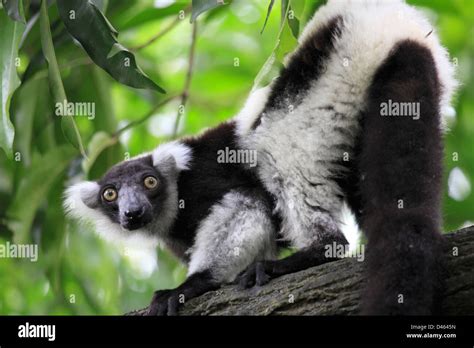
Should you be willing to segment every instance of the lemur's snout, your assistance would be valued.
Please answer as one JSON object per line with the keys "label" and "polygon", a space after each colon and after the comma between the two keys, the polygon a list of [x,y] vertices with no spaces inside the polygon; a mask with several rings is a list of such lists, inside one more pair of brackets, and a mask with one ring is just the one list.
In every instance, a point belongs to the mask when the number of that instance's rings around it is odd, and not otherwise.
{"label": "lemur's snout", "polygon": [[146,214],[147,210],[144,206],[136,207],[131,207],[123,211],[122,226],[129,230],[134,230],[142,227],[146,225],[150,220]]}
{"label": "lemur's snout", "polygon": [[144,206],[129,208],[123,211],[121,221],[121,225],[126,229],[130,230],[134,230],[142,227],[149,223],[151,220],[146,208]]}
{"label": "lemur's snout", "polygon": [[119,192],[119,198],[118,203],[120,214],[120,223],[122,227],[128,230],[134,230],[143,227],[151,221],[151,206],[145,194],[139,189],[135,187],[123,187]]}
{"label": "lemur's snout", "polygon": [[130,220],[135,220],[143,216],[145,209],[142,207],[137,208],[128,210],[127,209],[124,213],[125,217],[129,219]]}

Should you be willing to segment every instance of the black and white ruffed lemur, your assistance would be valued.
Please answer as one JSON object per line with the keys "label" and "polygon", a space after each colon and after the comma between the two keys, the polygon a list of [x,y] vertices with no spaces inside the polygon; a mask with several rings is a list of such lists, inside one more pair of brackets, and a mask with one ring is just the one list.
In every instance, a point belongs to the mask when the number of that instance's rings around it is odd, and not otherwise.
{"label": "black and white ruffed lemur", "polygon": [[[432,27],[420,12],[401,1],[331,0],[318,10],[301,35],[298,48],[288,58],[279,76],[270,86],[252,93],[242,110],[235,118],[199,135],[160,145],[153,151],[115,165],[100,180],[77,183],[67,189],[65,207],[74,217],[94,221],[97,230],[108,238],[147,238],[153,246],[161,243],[188,265],[187,281],[175,289],[156,291],[148,311],[152,315],[177,315],[180,296],[189,299],[234,280],[245,288],[263,284],[276,277],[330,261],[324,254],[324,246],[334,242],[344,244],[346,240],[340,229],[341,206],[348,202],[368,240],[366,264],[367,282],[362,298],[362,314],[430,314],[436,310],[437,298],[442,285],[441,238],[441,208],[443,144],[443,110],[448,107],[456,85],[453,66]],[[218,152],[225,149],[254,151],[257,155],[256,167],[245,163],[219,163]],[[420,108],[417,116],[384,116],[380,109],[386,104],[412,103]],[[297,251],[285,259],[276,259],[280,239],[285,241]]]}

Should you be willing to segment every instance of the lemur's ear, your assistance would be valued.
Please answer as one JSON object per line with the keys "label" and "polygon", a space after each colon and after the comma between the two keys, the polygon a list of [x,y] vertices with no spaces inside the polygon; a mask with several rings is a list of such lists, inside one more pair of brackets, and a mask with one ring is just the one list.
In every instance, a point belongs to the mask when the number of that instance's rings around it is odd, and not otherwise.
{"label": "lemur's ear", "polygon": [[65,193],[64,202],[64,207],[66,212],[71,215],[78,218],[82,218],[86,217],[91,214],[91,210],[96,209],[99,205],[98,197],[100,186],[96,182],[92,181],[86,181],[79,183],[75,184],[66,189]]}
{"label": "lemur's ear", "polygon": [[191,161],[192,153],[191,149],[186,145],[178,141],[163,144],[156,148],[152,153],[152,158],[153,166],[162,172],[177,172],[188,169]]}

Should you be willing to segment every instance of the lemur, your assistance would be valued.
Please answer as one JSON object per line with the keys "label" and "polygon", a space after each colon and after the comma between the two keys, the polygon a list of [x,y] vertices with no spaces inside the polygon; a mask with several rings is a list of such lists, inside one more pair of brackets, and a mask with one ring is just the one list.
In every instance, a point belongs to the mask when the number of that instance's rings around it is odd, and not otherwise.
{"label": "lemur", "polygon": [[[420,12],[402,1],[331,0],[318,10],[302,32],[297,49],[289,56],[279,76],[268,86],[252,93],[241,111],[236,117],[198,135],[159,145],[155,150],[115,165],[100,180],[82,182],[69,187],[66,192],[65,207],[74,217],[94,221],[97,230],[112,238],[116,235],[125,238],[147,237],[151,243],[161,242],[188,266],[187,280],[175,289],[156,291],[149,307],[149,315],[173,315],[178,313],[180,296],[190,299],[229,282],[236,282],[245,288],[262,285],[274,278],[334,260],[324,256],[324,246],[333,243],[346,244],[340,226],[342,204],[347,201],[367,239],[366,284],[362,296],[361,314],[429,314],[435,311],[442,285],[441,195],[442,189],[443,129],[442,112],[448,107],[456,85],[453,66],[432,27]],[[219,151],[226,149],[237,151],[256,151],[258,163],[221,163],[217,159]],[[416,103],[419,107],[419,117],[382,115],[381,108],[384,103]],[[285,242],[297,251],[285,258],[277,259],[280,242]]]}

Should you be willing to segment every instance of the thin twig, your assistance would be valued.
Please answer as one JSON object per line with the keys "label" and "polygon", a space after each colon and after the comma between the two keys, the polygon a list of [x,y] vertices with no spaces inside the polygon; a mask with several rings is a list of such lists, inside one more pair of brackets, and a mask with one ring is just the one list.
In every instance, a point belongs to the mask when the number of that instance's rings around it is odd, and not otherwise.
{"label": "thin twig", "polygon": [[[131,51],[137,51],[142,49],[150,45],[173,29],[183,18],[182,17],[181,19],[179,14],[178,16],[164,28],[144,43],[130,48]],[[187,14],[191,6],[187,6],[183,11]]]}
{"label": "thin twig", "polygon": [[79,66],[88,65],[92,65],[94,62],[88,57],[82,57],[74,60],[72,60],[67,63],[63,65],[60,65],[59,68],[61,70],[69,69],[70,68],[74,68]]}
{"label": "thin twig", "polygon": [[[176,117],[172,135],[172,138],[175,138],[177,134],[180,119],[183,112],[184,114],[184,108],[188,99],[189,95],[189,90],[192,78],[195,55],[195,51],[197,34],[197,21],[194,21],[192,31],[192,36],[188,62],[188,69],[183,90],[181,94],[181,101],[179,105],[178,110]],[[183,107],[183,111],[181,110]]]}
{"label": "thin twig", "polygon": [[112,136],[113,138],[118,139],[118,138],[121,134],[129,129],[139,125],[146,121],[147,120],[152,116],[155,114],[156,110],[165,105],[171,101],[179,97],[181,95],[176,95],[169,97],[161,101],[151,108],[142,118],[138,119],[139,120],[132,121],[126,125],[115,132]]}

